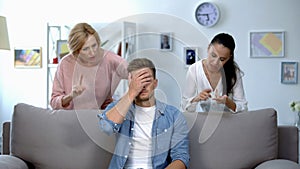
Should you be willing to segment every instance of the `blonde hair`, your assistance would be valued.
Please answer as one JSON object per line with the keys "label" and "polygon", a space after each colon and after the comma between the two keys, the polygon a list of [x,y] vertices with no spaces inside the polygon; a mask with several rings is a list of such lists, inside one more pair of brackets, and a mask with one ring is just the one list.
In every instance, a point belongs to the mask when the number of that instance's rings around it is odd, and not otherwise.
{"label": "blonde hair", "polygon": [[99,36],[95,29],[90,25],[86,23],[79,23],[75,25],[70,32],[68,39],[68,44],[70,52],[75,56],[73,57],[77,57],[80,51],[87,40],[89,35],[93,35],[95,37],[98,44],[100,46],[101,41]]}

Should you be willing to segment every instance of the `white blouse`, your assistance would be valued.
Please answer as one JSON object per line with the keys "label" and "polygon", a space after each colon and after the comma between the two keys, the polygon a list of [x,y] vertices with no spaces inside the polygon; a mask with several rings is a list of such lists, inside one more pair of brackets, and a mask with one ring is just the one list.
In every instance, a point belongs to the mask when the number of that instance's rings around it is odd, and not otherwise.
{"label": "white blouse", "polygon": [[[223,87],[222,80],[219,81],[214,91],[210,84],[208,79],[206,76],[204,71],[202,61],[205,59],[201,59],[201,60],[195,63],[190,66],[187,73],[186,78],[185,84],[182,96],[182,102],[181,104],[183,111],[193,112],[198,111],[206,111],[208,110],[203,107],[204,104],[200,104],[201,106],[199,106],[200,110],[197,109],[197,104],[199,103],[195,102],[191,103],[191,100],[199,94],[202,90],[206,89],[210,89],[214,92],[219,91],[223,91]],[[228,97],[232,100],[233,100],[236,105],[236,111],[234,112],[239,112],[241,111],[248,110],[247,105],[248,103],[245,97],[245,96],[242,79],[240,72],[237,72],[237,78],[236,83],[233,88],[231,93],[230,93]],[[209,100],[204,102],[209,102],[209,103],[213,100]],[[222,95],[222,93],[219,94]]]}

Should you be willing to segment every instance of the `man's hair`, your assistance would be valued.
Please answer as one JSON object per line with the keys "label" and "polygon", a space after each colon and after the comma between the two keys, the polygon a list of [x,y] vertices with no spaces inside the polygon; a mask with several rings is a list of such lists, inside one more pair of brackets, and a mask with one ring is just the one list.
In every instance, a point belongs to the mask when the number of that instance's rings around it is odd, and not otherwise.
{"label": "man's hair", "polygon": [[150,68],[152,71],[154,79],[156,78],[156,70],[155,66],[152,61],[146,58],[135,58],[137,59],[133,59],[129,64],[127,68],[128,72],[130,73],[130,72],[144,68]]}

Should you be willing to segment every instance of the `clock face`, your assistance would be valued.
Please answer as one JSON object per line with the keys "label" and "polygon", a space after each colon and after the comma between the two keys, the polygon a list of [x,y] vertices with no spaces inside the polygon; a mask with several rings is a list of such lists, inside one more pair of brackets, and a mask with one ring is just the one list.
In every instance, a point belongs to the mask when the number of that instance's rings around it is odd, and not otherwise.
{"label": "clock face", "polygon": [[197,8],[195,12],[195,15],[197,22],[203,26],[210,27],[214,25],[218,22],[220,14],[218,7],[215,4],[207,2],[203,2],[205,3],[201,3]]}

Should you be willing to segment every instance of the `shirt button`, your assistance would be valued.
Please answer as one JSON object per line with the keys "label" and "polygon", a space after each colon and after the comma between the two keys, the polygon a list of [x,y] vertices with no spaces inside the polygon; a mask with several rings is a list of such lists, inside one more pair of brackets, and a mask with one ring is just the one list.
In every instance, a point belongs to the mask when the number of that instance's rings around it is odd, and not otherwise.
{"label": "shirt button", "polygon": [[134,130],[132,127],[131,130]]}
{"label": "shirt button", "polygon": [[167,129],[164,129],[164,132],[167,132]]}
{"label": "shirt button", "polygon": [[131,145],[131,142],[129,142],[129,145]]}
{"label": "shirt button", "polygon": [[129,156],[126,155],[123,157],[127,158]]}

